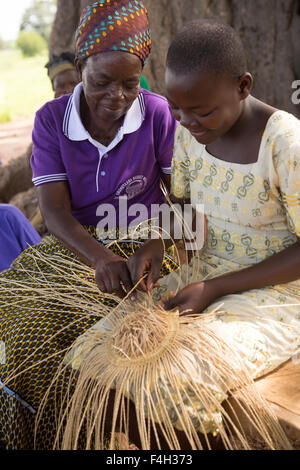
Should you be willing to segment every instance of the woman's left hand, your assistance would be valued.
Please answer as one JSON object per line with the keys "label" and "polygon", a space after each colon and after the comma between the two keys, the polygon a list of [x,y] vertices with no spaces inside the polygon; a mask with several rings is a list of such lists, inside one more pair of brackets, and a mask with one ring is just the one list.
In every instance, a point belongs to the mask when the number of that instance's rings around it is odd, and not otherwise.
{"label": "woman's left hand", "polygon": [[[132,282],[134,286],[138,285],[144,292],[150,291],[155,285],[160,276],[160,272],[163,261],[164,251],[164,245],[160,239],[153,239],[148,241],[131,256],[129,258],[127,262],[127,266],[130,273]],[[146,280],[142,279],[146,268],[149,272]]]}
{"label": "woman's left hand", "polygon": [[174,296],[170,296],[169,299],[163,301],[162,304],[166,310],[170,310],[174,308],[178,308],[181,314],[186,315],[200,313],[214,301],[218,297],[212,283],[208,281],[204,281],[202,282],[192,283],[178,292],[178,294]]}

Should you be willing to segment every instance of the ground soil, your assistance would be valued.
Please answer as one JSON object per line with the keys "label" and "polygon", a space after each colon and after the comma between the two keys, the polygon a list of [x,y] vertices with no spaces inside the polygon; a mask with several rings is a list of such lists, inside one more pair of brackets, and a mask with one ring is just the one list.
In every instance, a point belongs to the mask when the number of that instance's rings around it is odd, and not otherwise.
{"label": "ground soil", "polygon": [[3,165],[7,164],[12,158],[16,158],[25,153],[26,150],[31,141],[32,137],[31,135],[32,133],[34,117],[23,120],[12,121],[8,123],[0,124],[0,158]]}

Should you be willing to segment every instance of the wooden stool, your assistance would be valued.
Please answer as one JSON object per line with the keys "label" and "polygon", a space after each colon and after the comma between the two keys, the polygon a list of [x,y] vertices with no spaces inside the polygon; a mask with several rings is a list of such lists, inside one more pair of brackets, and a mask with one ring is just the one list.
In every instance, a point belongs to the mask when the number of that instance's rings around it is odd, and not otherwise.
{"label": "wooden stool", "polygon": [[[300,354],[297,359],[289,360],[270,373],[256,380],[255,382],[257,389],[261,395],[268,403],[277,417],[288,438],[295,449],[300,449]],[[224,407],[231,416],[230,405],[234,408],[241,426],[248,436],[254,440],[258,437],[256,431],[251,425],[240,408],[235,398],[235,393],[226,401],[230,406],[225,403]],[[242,406],[247,408],[247,404],[242,402]]]}

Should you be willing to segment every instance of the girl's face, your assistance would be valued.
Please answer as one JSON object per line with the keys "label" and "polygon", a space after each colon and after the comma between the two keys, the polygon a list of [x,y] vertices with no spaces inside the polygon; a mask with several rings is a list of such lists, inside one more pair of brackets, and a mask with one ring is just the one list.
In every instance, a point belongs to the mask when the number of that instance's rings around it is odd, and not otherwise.
{"label": "girl's face", "polygon": [[225,135],[232,127],[238,119],[243,109],[243,102],[250,92],[252,81],[250,74],[246,74],[242,77],[234,79],[224,77],[218,77],[210,73],[195,73],[188,75],[177,75],[167,68],[166,73],[166,95],[173,113],[175,119],[180,122],[182,126],[186,127],[198,142],[206,145],[210,144],[220,137]]}
{"label": "girl's face", "polygon": [[140,81],[142,70],[142,64],[140,58],[129,53],[121,52],[106,52],[94,55],[90,57],[83,63],[77,61],[77,67],[83,83],[83,88],[85,97],[91,116],[96,122],[100,119],[113,122],[125,115],[138,95],[140,87]]}

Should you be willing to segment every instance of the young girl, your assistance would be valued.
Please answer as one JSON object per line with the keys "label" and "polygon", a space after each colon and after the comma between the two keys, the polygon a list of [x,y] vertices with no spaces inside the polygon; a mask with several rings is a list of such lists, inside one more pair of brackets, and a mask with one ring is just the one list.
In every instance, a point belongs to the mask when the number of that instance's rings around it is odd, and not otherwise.
{"label": "young girl", "polygon": [[[222,303],[223,314],[210,326],[238,352],[254,378],[271,371],[300,350],[300,124],[295,116],[266,104],[251,95],[253,79],[247,71],[245,55],[240,39],[229,26],[207,22],[196,22],[184,28],[174,39],[167,55],[166,94],[174,116],[179,123],[175,139],[175,148],[172,166],[172,192],[175,197],[194,205],[203,203],[208,225],[208,237],[204,248],[180,274],[172,273],[160,281],[159,296],[178,289],[176,293],[163,301],[167,310],[177,308],[186,314],[209,312]],[[191,277],[197,265],[201,267],[197,276]],[[151,250],[149,245],[143,249]]]}

